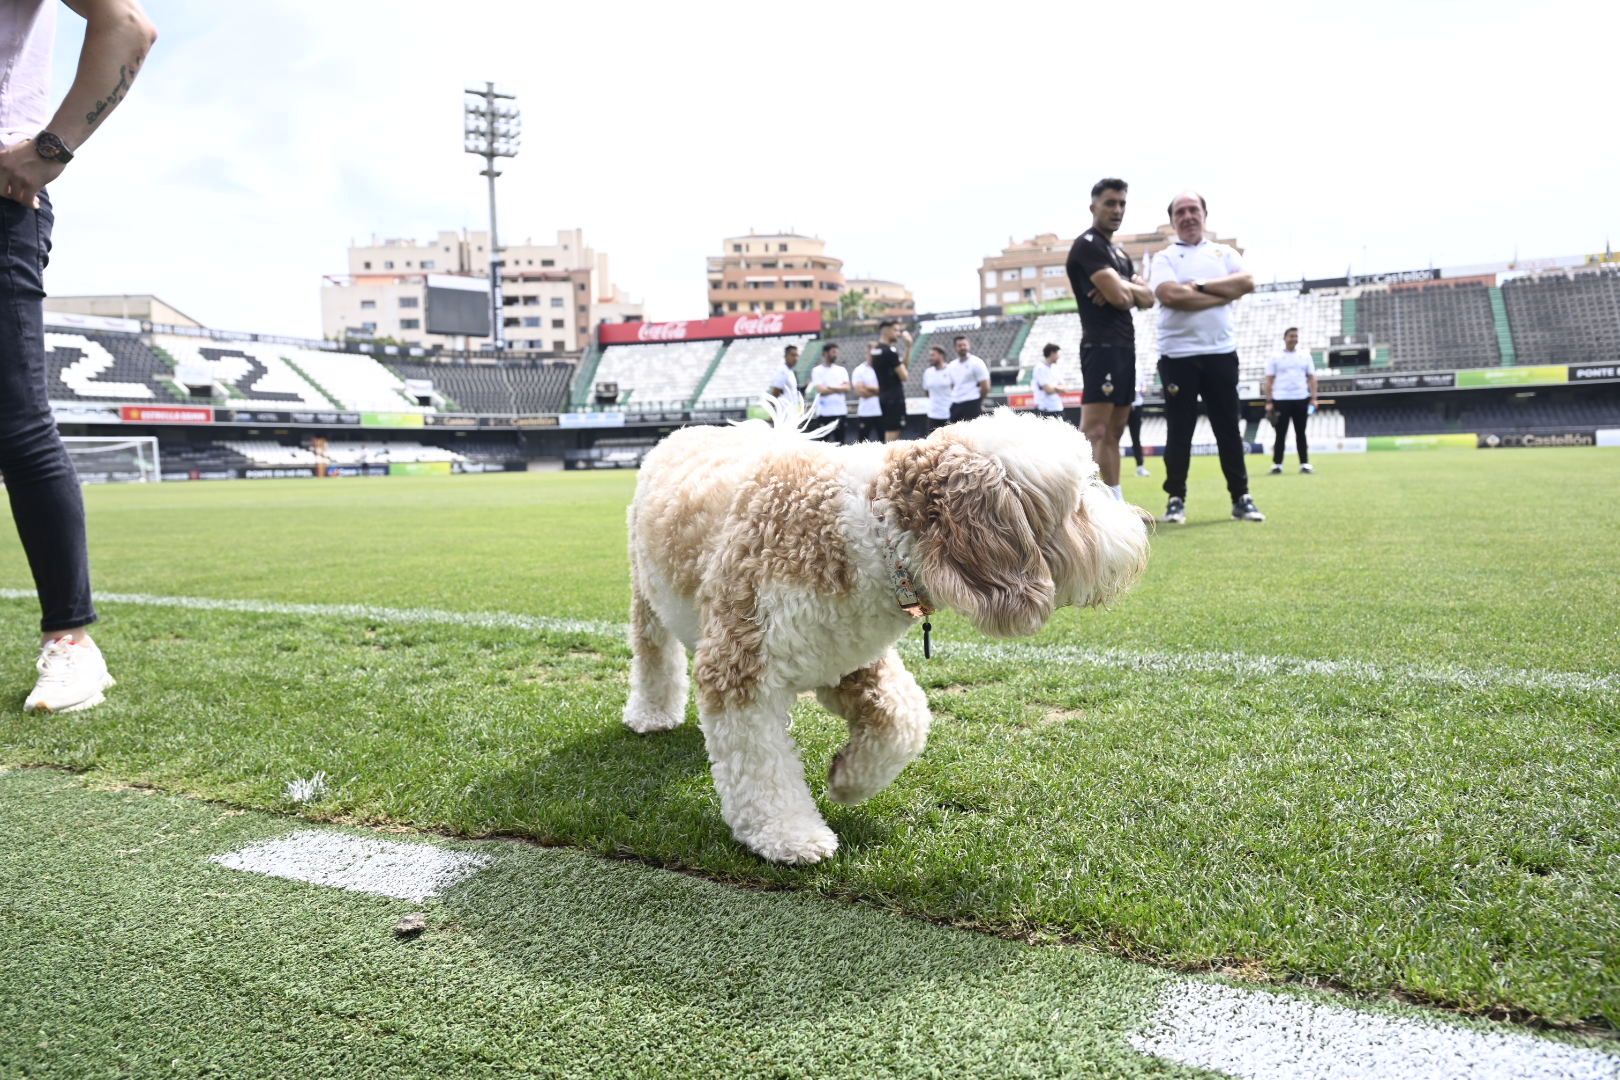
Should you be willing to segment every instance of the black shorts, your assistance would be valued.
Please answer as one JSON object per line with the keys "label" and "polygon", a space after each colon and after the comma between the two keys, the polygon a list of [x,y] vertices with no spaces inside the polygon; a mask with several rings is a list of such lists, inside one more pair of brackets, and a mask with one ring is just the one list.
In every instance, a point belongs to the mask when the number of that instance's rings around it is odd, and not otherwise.
{"label": "black shorts", "polygon": [[982,413],[982,400],[977,398],[969,401],[952,403],[950,410],[950,422],[954,423],[978,418]]}
{"label": "black shorts", "polygon": [[1134,401],[1136,392],[1136,369],[1134,349],[1107,345],[1087,345],[1082,342],[1080,349],[1081,367],[1083,382],[1083,404],[1088,405],[1110,403],[1129,407]]}
{"label": "black shorts", "polygon": [[894,397],[880,396],[880,403],[884,431],[900,431],[904,428],[906,417],[906,401],[903,394]]}
{"label": "black shorts", "polygon": [[927,419],[927,431],[930,433],[948,425],[950,423],[949,419],[944,419],[929,417]]}
{"label": "black shorts", "polygon": [[884,418],[880,416],[863,416],[858,418],[859,428],[858,442],[883,442]]}

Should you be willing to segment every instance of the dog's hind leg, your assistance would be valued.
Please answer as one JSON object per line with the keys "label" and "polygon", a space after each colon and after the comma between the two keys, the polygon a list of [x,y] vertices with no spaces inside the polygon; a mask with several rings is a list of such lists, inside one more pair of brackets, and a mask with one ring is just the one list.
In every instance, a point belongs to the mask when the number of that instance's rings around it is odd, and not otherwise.
{"label": "dog's hind leg", "polygon": [[826,708],[846,718],[850,738],[835,756],[829,769],[827,795],[837,803],[858,803],[884,789],[925,747],[932,717],[924,693],[891,647],[878,661],[843,677],[837,686],[817,689],[817,697]]}
{"label": "dog's hind leg", "polygon": [[630,670],[630,692],[623,716],[624,724],[634,731],[644,733],[675,728],[684,722],[688,687],[685,649],[651,607],[637,579],[633,572],[629,637],[632,654]]}

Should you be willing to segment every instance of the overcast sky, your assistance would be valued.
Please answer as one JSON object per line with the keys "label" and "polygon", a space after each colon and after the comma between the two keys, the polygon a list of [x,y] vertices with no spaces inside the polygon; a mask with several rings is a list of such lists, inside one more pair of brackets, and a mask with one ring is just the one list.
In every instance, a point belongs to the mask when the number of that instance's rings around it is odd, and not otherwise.
{"label": "overcast sky", "polygon": [[[508,242],[578,225],[611,260],[613,277],[657,319],[702,317],[706,310],[704,261],[730,233],[787,229],[821,236],[849,274],[885,277],[910,285],[923,311],[977,306],[977,265],[1011,239],[1083,228],[1091,182],[1115,174],[1132,184],[1125,232],[1155,228],[1173,191],[1193,185],[1208,196],[1211,228],[1239,238],[1261,280],[1450,265],[1593,251],[1620,237],[1620,141],[1613,137],[1620,4],[1592,3],[1401,2],[916,5],[865,3],[509,3],[408,0],[148,0],[161,37],[127,100],[52,189],[59,220],[47,287],[54,293],[154,293],[211,327],[319,336],[321,275],[344,272],[346,244],[373,236],[430,239],[437,229],[488,226],[479,160],[461,152],[462,89],[490,79],[520,99],[525,145],[499,184],[501,234]],[[84,23],[61,8],[54,74],[59,97],[71,80]]]}

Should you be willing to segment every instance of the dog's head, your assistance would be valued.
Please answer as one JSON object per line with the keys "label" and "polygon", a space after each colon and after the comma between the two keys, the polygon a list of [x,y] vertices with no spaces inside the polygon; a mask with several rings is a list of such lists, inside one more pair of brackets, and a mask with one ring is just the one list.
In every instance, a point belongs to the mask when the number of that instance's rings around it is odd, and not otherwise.
{"label": "dog's head", "polygon": [[1097,478],[1088,443],[1071,424],[1000,410],[976,420],[942,429],[925,440],[893,448],[873,490],[896,524],[911,534],[913,555],[922,585],[939,605],[961,612],[981,631],[996,636],[1026,635],[1040,629],[1059,606],[1104,604],[1129,586],[1145,568],[1148,546],[1145,513],[1116,500]]}

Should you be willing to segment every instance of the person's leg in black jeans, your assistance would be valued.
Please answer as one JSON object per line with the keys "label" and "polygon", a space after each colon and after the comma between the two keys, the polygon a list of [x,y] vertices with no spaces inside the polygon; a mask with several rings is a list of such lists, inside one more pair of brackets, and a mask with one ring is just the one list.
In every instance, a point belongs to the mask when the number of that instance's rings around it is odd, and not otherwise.
{"label": "person's leg in black jeans", "polygon": [[1141,442],[1141,411],[1139,407],[1133,406],[1128,421],[1128,428],[1131,440],[1131,447],[1136,464],[1139,468],[1145,465],[1144,453]]}
{"label": "person's leg in black jeans", "polygon": [[0,253],[0,466],[17,529],[34,578],[42,609],[41,633],[52,635],[89,626],[97,617],[92,603],[82,495],[76,473],[60,438],[49,404],[43,329],[43,271],[48,259],[53,218],[47,195],[41,191],[38,211],[0,198],[0,229],[5,247]]}
{"label": "person's leg in black jeans", "polygon": [[1297,455],[1301,466],[1309,464],[1309,459],[1306,429],[1308,414],[1308,402],[1302,399],[1293,403],[1294,411],[1293,419],[1295,431]]}
{"label": "person's leg in black jeans", "polygon": [[1201,384],[1205,409],[1217,445],[1221,467],[1233,502],[1249,492],[1244,445],[1240,428],[1240,404],[1237,390],[1239,363],[1236,352],[1197,358],[1202,367]]}
{"label": "person's leg in black jeans", "polygon": [[1284,461],[1286,437],[1290,420],[1289,401],[1274,401],[1271,419],[1274,428],[1275,438],[1273,452],[1273,462],[1274,466],[1280,467]]}
{"label": "person's leg in black jeans", "polygon": [[1200,392],[1201,370],[1195,357],[1161,357],[1158,370],[1166,395],[1167,436],[1164,451],[1166,478],[1162,488],[1171,497],[1186,498],[1186,483],[1190,462],[1190,450],[1198,415],[1198,396]]}

